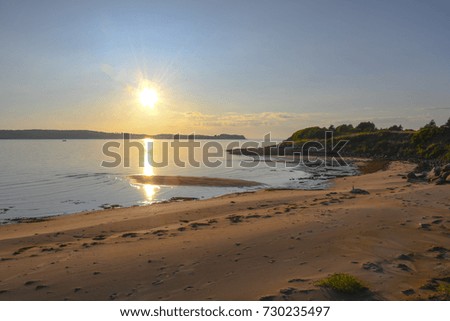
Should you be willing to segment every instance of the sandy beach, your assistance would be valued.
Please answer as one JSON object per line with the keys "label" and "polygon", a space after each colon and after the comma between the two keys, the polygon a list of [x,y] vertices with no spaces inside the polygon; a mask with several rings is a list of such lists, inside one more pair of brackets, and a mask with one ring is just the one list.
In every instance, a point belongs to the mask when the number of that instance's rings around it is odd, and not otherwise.
{"label": "sandy beach", "polygon": [[[107,210],[63,216],[34,222],[0,226],[0,300],[305,300],[367,299],[392,300],[443,299],[435,287],[449,281],[450,186],[424,183],[409,184],[404,176],[414,168],[414,164],[394,162],[385,170],[363,175],[335,179],[329,190],[270,190],[228,195],[212,199],[165,203],[141,207]],[[314,285],[317,281],[334,273],[349,273],[361,279],[369,290],[359,297],[345,297]],[[366,190],[369,194],[350,194],[352,186]]]}

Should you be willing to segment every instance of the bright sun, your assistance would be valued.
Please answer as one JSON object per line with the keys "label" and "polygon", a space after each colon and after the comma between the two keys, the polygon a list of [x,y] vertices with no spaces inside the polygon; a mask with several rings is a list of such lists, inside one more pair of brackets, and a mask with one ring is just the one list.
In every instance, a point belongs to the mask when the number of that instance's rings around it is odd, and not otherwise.
{"label": "bright sun", "polygon": [[147,87],[143,89],[140,92],[139,96],[141,104],[145,107],[147,107],[154,108],[156,103],[158,102],[158,95],[156,91],[152,88],[147,88]]}

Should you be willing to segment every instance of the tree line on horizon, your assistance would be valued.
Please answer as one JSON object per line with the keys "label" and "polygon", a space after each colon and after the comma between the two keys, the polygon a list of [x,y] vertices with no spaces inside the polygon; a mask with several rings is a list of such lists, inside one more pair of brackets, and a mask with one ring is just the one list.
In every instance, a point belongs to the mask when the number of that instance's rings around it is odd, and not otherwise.
{"label": "tree line on horizon", "polygon": [[[297,131],[287,140],[291,140],[295,141],[300,139],[323,138],[323,131],[333,131],[337,136],[353,134],[357,134],[375,132],[379,131],[402,132],[400,131],[416,132],[416,130],[410,129],[404,129],[402,125],[393,125],[387,128],[377,128],[373,122],[369,121],[360,122],[356,127],[351,124],[342,124],[337,126],[331,125],[328,127],[322,127],[318,126],[308,127]],[[450,117],[445,124],[438,126],[434,120],[432,120],[417,131],[419,131],[425,128],[431,128],[450,127]]]}

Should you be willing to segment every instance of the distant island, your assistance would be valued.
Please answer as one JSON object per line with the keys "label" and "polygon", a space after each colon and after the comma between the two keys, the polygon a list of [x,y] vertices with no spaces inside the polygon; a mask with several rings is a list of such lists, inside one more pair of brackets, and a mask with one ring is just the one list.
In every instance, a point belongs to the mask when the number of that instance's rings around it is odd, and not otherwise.
{"label": "distant island", "polygon": [[[72,139],[122,139],[124,134],[125,133],[111,133],[86,130],[41,130],[34,129],[30,130],[0,130],[0,139],[57,139],[61,140]],[[194,138],[193,134],[188,135],[174,134],[159,134],[155,135],[139,134],[129,134],[131,139],[143,139],[147,138],[160,139],[187,139]],[[195,139],[216,140],[229,140],[233,139],[242,140],[246,139],[244,135],[228,134],[222,134],[218,135],[195,135]]]}
{"label": "distant island", "polygon": [[153,135],[147,136],[154,139],[191,139],[195,137],[196,139],[221,140],[232,140],[230,139],[239,140],[246,140],[245,136],[241,135],[233,134],[224,134],[209,136],[211,135],[202,135],[192,134],[188,135],[176,134],[160,134],[156,135]]}

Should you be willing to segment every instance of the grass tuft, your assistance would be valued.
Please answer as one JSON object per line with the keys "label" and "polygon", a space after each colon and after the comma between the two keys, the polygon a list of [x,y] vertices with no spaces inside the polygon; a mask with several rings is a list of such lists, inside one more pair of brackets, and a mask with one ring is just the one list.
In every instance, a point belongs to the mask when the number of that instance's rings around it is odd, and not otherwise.
{"label": "grass tuft", "polygon": [[350,294],[354,294],[359,293],[367,289],[362,283],[362,282],[355,277],[351,275],[344,273],[337,273],[315,283],[315,285],[329,288],[341,293]]}
{"label": "grass tuft", "polygon": [[450,284],[440,284],[437,289],[438,292],[446,298],[447,301],[450,297]]}

